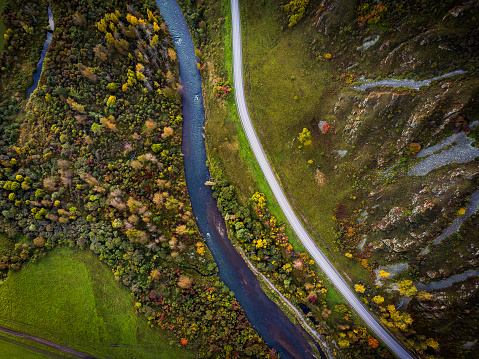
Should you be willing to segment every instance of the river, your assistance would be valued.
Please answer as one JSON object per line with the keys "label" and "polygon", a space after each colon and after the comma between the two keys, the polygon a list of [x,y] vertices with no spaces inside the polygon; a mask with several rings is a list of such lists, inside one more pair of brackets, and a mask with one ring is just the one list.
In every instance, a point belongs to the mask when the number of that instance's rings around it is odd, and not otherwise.
{"label": "river", "polygon": [[182,151],[184,155],[184,162],[187,186],[191,201],[193,211],[199,229],[218,266],[220,279],[235,293],[235,297],[243,308],[248,319],[265,342],[279,353],[282,358],[315,358],[314,352],[306,338],[310,335],[298,324],[293,324],[277,305],[267,297],[261,288],[258,280],[228,239],[226,225],[216,205],[211,188],[204,183],[211,178],[206,163],[207,159],[204,138],[205,113],[202,94],[201,79],[190,33],[180,8],[175,0],[155,0],[170,32],[177,51],[182,89],[183,131]]}
{"label": "river", "polygon": [[37,67],[33,75],[33,83],[30,88],[27,89],[27,98],[29,98],[38,85],[39,80],[41,76],[43,65],[48,48],[52,39],[54,27],[53,15],[50,4],[49,2],[48,11],[48,19],[50,28],[47,32],[47,37],[44,43],[43,48],[41,52],[40,58],[37,64]]}

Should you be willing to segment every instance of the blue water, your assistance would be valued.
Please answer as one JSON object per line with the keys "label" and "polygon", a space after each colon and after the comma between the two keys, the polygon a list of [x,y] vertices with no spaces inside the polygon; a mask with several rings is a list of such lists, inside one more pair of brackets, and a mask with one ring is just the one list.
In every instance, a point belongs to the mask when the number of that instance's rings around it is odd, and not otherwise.
{"label": "blue water", "polygon": [[211,178],[206,163],[207,159],[203,134],[205,123],[205,114],[202,95],[201,77],[197,67],[193,44],[190,33],[180,8],[175,0],[155,0],[166,23],[176,47],[179,64],[180,80],[182,87],[183,124],[182,145],[187,186],[191,201],[193,211],[199,229],[218,266],[220,279],[234,292],[236,298],[243,308],[247,317],[264,341],[284,358],[314,358],[313,351],[304,336],[310,336],[298,325],[291,322],[276,304],[269,299],[262,290],[258,280],[232,245],[228,238],[225,223],[216,205],[211,188],[204,183]]}
{"label": "blue water", "polygon": [[48,8],[48,12],[50,31],[47,32],[47,38],[45,41],[40,57],[40,59],[37,64],[37,67],[33,75],[34,82],[31,87],[27,89],[27,98],[29,98],[38,85],[39,80],[41,76],[44,60],[53,35],[51,31],[55,30],[54,29],[53,15],[49,4]]}

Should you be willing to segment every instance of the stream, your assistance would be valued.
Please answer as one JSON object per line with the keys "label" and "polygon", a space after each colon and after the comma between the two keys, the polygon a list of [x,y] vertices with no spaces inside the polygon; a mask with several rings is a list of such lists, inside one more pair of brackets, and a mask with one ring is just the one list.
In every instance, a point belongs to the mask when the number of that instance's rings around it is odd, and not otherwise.
{"label": "stream", "polygon": [[373,82],[369,79],[363,79],[364,83],[352,88],[359,90],[365,90],[368,88],[379,86],[398,87],[402,87],[411,88],[417,90],[424,86],[428,86],[434,81],[453,76],[464,74],[467,72],[460,69],[452,72],[441,75],[430,79],[418,81],[410,79],[388,79],[380,80]]}
{"label": "stream", "polygon": [[[235,293],[235,297],[243,308],[248,319],[265,342],[279,353],[282,358],[316,358],[313,349],[307,339],[312,340],[308,333],[298,324],[293,324],[278,306],[268,298],[261,288],[259,281],[233,246],[227,236],[227,229],[223,218],[217,207],[212,189],[204,183],[211,179],[206,163],[207,159],[204,139],[205,113],[202,94],[201,78],[197,65],[193,42],[182,12],[175,0],[155,0],[170,32],[177,51],[182,89],[183,131],[182,151],[184,155],[186,181],[193,211],[199,229],[218,266],[220,279]],[[321,357],[326,358],[322,352]]]}
{"label": "stream", "polygon": [[442,289],[452,286],[453,284],[462,282],[469,278],[479,276],[479,270],[470,270],[461,274],[455,275],[448,278],[440,281],[432,282],[426,284],[420,283],[413,283],[419,291],[430,291]]}
{"label": "stream", "polygon": [[33,83],[31,87],[27,89],[27,97],[28,99],[37,87],[40,79],[46,54],[47,51],[53,36],[54,25],[53,16],[50,3],[49,2],[48,11],[48,15],[49,29],[47,32],[47,37],[44,43],[43,48],[41,52],[40,58],[37,64],[37,67],[33,75]]}

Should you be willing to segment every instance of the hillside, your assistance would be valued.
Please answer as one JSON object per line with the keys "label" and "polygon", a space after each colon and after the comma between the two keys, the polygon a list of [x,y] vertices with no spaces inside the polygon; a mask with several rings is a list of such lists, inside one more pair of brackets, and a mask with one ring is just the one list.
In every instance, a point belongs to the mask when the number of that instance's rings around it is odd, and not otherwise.
{"label": "hillside", "polygon": [[[291,201],[320,245],[364,300],[403,342],[421,356],[451,357],[476,356],[475,337],[477,314],[477,256],[478,162],[477,133],[479,80],[477,70],[479,41],[477,28],[478,2],[338,1],[293,1],[290,10],[273,1],[241,2],[245,80],[248,105],[260,139]],[[230,113],[229,98],[223,99],[209,99],[210,115],[207,130],[211,158],[218,158],[241,199],[251,197],[256,189],[265,190],[260,178],[253,173],[234,119]],[[208,29],[223,42],[213,41],[208,49],[211,56],[204,63],[211,82],[221,85],[219,78],[227,79],[229,45],[227,41],[227,7],[223,3],[222,17],[215,17]],[[359,345],[360,338],[347,329],[336,329],[349,323],[338,321],[332,331],[346,334],[345,348]],[[299,297],[322,320],[328,299],[319,307]],[[272,259],[260,259],[266,267]],[[306,8],[301,19],[301,5]]]}

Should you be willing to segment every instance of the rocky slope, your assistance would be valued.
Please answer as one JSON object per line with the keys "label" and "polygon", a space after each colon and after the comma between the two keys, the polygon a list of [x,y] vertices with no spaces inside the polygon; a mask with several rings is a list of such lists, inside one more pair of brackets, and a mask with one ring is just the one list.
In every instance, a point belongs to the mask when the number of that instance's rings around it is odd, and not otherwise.
{"label": "rocky slope", "polygon": [[[345,86],[337,93],[334,105],[325,110],[313,141],[324,152],[330,171],[354,178],[354,195],[336,204],[335,217],[340,235],[339,247],[346,256],[360,261],[371,271],[371,278],[389,301],[395,302],[397,309],[411,315],[413,322],[410,329],[404,330],[405,342],[426,355],[459,357],[479,354],[475,338],[477,318],[479,280],[476,272],[458,278],[457,282],[434,286],[426,285],[478,268],[479,261],[478,218],[476,214],[479,188],[478,105],[479,79],[477,70],[479,39],[477,24],[479,1],[451,1],[435,2],[427,1],[359,1],[351,6],[351,1],[324,1],[310,4],[311,11],[309,21],[317,33],[310,44],[312,55],[329,62],[333,60]],[[433,331],[440,345],[421,346],[419,338]],[[406,294],[404,280],[409,280],[410,291]],[[397,79],[377,82],[390,77]]]}

